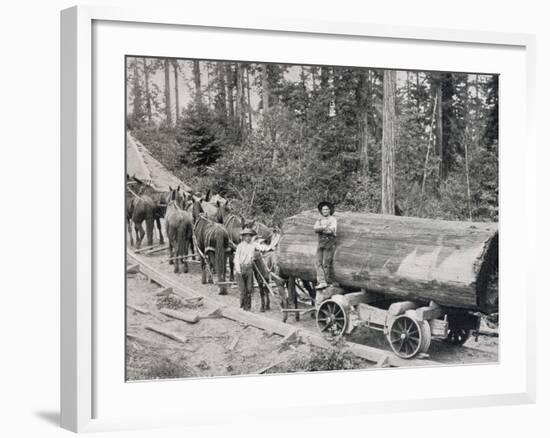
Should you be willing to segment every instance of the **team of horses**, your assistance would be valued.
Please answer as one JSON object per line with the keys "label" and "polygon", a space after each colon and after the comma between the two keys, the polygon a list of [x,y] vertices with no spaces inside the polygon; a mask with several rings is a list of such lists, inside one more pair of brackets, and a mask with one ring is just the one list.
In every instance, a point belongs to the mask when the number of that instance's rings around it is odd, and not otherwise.
{"label": "team of horses", "polygon": [[[127,196],[126,213],[127,227],[131,245],[137,249],[141,247],[145,234],[148,246],[153,246],[153,235],[155,223],[158,229],[160,245],[165,243],[160,220],[164,217],[165,233],[168,240],[169,254],[169,263],[174,265],[174,273],[180,273],[180,264],[184,273],[188,272],[188,258],[199,256],[202,273],[202,283],[214,283],[214,275],[221,295],[227,294],[227,285],[234,281],[234,255],[236,247],[241,239],[241,230],[246,227],[253,229],[256,233],[256,237],[268,250],[256,264],[255,277],[259,286],[262,311],[270,309],[269,282],[270,270],[274,268],[273,247],[278,240],[273,236],[280,236],[279,230],[254,220],[248,220],[233,211],[229,203],[217,196],[212,196],[210,192],[203,196],[193,193],[186,193],[179,187],[174,188],[170,187],[168,192],[160,191],[149,184],[135,177],[127,176]],[[226,281],[226,263],[229,262],[229,281]],[[136,237],[134,242],[132,230],[133,225]]]}

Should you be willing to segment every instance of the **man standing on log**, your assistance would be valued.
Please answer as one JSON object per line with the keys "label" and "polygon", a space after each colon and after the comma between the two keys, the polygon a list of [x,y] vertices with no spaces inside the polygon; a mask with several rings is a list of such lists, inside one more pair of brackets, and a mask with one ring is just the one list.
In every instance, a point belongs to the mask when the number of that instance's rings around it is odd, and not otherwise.
{"label": "man standing on log", "polygon": [[318,209],[321,216],[315,223],[313,228],[314,232],[318,234],[318,246],[316,255],[317,283],[316,289],[323,289],[327,287],[327,282],[331,282],[332,261],[334,254],[336,239],[337,222],[334,216],[334,205],[326,200],[318,204]]}
{"label": "man standing on log", "polygon": [[235,265],[235,271],[240,291],[240,307],[244,310],[251,310],[251,297],[253,290],[253,265],[256,254],[256,247],[251,241],[255,231],[245,227],[240,233],[242,240],[237,246],[234,259]]}

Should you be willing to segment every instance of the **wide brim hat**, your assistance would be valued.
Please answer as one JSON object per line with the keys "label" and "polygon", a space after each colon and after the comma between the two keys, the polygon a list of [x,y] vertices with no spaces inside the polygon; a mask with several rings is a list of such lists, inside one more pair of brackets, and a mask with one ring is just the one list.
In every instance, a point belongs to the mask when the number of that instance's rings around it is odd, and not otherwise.
{"label": "wide brim hat", "polygon": [[335,208],[333,204],[327,201],[323,201],[319,203],[317,207],[320,213],[324,206],[328,206],[330,211],[330,214],[333,215],[335,210]]}
{"label": "wide brim hat", "polygon": [[251,235],[252,236],[256,235],[256,232],[253,230],[249,228],[244,228],[240,233],[241,236],[247,235]]}

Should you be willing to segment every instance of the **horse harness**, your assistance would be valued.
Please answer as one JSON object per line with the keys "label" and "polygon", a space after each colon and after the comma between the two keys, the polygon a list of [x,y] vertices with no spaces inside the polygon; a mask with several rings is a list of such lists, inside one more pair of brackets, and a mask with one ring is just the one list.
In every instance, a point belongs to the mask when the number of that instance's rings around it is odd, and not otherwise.
{"label": "horse harness", "polygon": [[[228,218],[224,221],[224,225],[227,230],[229,230],[229,226],[234,222],[240,219],[234,214],[230,214]],[[230,245],[232,250],[235,251],[237,246],[237,245],[231,238],[231,236],[228,231],[229,239],[229,243]]]}

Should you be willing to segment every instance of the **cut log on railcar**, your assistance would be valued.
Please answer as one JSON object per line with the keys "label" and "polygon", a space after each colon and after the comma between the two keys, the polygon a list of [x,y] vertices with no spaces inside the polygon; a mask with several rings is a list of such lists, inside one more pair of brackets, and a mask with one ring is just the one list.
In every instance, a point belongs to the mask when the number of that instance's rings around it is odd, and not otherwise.
{"label": "cut log on railcar", "polygon": [[[427,303],[433,301],[440,305],[484,312],[488,313],[498,311],[498,223],[448,221],[364,213],[338,212],[334,214],[338,221],[336,248],[333,263],[334,280],[342,287],[351,290],[365,289],[369,291],[382,293],[390,297],[401,298]],[[293,276],[309,281],[316,281],[315,259],[317,244],[317,236],[313,231],[313,225],[318,216],[318,211],[307,211],[286,219],[283,224],[283,234],[276,252],[281,275],[285,277]]]}

